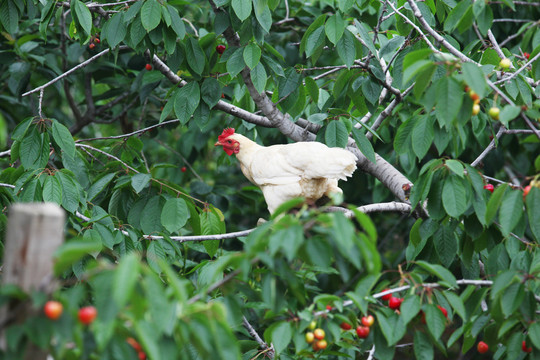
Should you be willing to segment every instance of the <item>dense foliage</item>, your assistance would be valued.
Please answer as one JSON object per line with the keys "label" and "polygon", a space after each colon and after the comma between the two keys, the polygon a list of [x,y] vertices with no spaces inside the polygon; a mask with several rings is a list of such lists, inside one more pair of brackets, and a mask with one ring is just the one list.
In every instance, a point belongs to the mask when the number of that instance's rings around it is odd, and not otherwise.
{"label": "dense foliage", "polygon": [[[318,1],[256,0],[165,1],[3,0],[0,4],[0,165],[1,224],[5,233],[10,203],[54,201],[67,211],[66,242],[57,252],[55,271],[61,286],[50,297],[62,303],[63,311],[55,321],[58,307],[4,327],[6,359],[21,359],[29,342],[49,351],[55,359],[148,359],[367,358],[480,358],[479,352],[490,352],[496,360],[540,357],[540,178],[540,3],[518,1],[448,0],[322,0]],[[218,135],[227,126],[265,145],[310,140],[350,149],[358,158],[358,171],[343,187],[345,196],[317,209],[292,200],[269,219],[261,192],[243,177],[234,158],[213,147]],[[26,294],[9,285],[0,289],[0,302],[30,300],[39,310],[48,299],[45,293]],[[371,314],[376,318],[369,331],[356,331],[361,317]],[[314,326],[325,330],[324,343],[308,344]],[[95,306],[97,313],[81,320],[80,307]]]}

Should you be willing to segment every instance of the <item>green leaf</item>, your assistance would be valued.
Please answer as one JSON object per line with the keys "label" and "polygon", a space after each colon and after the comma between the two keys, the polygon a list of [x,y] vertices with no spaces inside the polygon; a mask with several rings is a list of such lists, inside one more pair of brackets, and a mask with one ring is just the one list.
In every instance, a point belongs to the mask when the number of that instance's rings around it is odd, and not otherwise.
{"label": "green leaf", "polygon": [[325,133],[325,143],[330,147],[338,147],[345,148],[347,144],[348,140],[348,135],[346,127],[341,121],[337,120],[330,122],[327,127]]}
{"label": "green leaf", "polygon": [[373,43],[373,38],[369,35],[370,31],[372,33],[373,31],[369,26],[368,24],[364,22],[359,22],[355,17],[354,22],[355,26],[360,36],[364,42],[365,46],[367,46],[370,52],[376,57],[377,57],[377,51]]}
{"label": "green leaf", "polygon": [[161,221],[162,205],[161,200],[163,199],[159,196],[154,196],[149,199],[145,206],[142,212],[143,215],[140,220],[140,224],[141,228],[145,234],[149,234],[156,233],[162,231]]}
{"label": "green leaf", "polygon": [[420,312],[421,306],[421,301],[418,295],[412,295],[410,296],[406,296],[403,301],[400,308],[401,316],[403,319],[403,323],[407,324]]}
{"label": "green leaf", "polygon": [[250,0],[232,0],[231,2],[233,10],[235,11],[237,17],[242,21],[246,20],[250,15],[252,10],[252,1]]}
{"label": "green leaf", "polygon": [[455,233],[453,228],[449,226],[444,225],[440,226],[433,236],[434,245],[440,260],[443,266],[448,267],[451,265],[458,251],[458,244]]}
{"label": "green leaf", "polygon": [[14,34],[18,28],[19,16],[19,12],[15,3],[16,0],[6,0],[1,2],[0,7],[0,21],[3,26],[10,34]]}
{"label": "green leaf", "polygon": [[375,164],[376,162],[376,158],[374,150],[372,145],[365,135],[362,131],[354,127],[352,129],[352,135],[357,145],[360,150],[371,162]]}
{"label": "green leaf", "polygon": [[190,37],[187,42],[185,48],[187,61],[191,69],[193,69],[197,74],[201,75],[204,69],[206,61],[204,53],[198,41],[194,38]]}
{"label": "green leaf", "polygon": [[324,26],[320,26],[320,27],[316,29],[311,33],[307,39],[305,52],[307,57],[311,57],[316,50],[324,45],[325,39]]}
{"label": "green leaf", "polygon": [[449,129],[453,121],[457,117],[463,100],[463,91],[460,84],[453,78],[443,77],[436,83],[436,93],[437,101],[435,111],[439,123]]}
{"label": "green leaf", "polygon": [[510,330],[516,325],[519,323],[519,320],[515,318],[510,318],[503,323],[499,329],[498,333],[497,334],[497,338],[500,339]]}
{"label": "green leaf", "polygon": [[156,28],[159,24],[161,20],[161,5],[155,0],[145,0],[144,4],[141,10],[141,21],[144,28],[149,32]]}
{"label": "green leaf", "polygon": [[73,213],[77,210],[79,203],[79,190],[73,179],[70,175],[66,175],[63,171],[67,170],[62,170],[55,173],[55,175],[60,183],[62,190],[62,206],[69,212]]}
{"label": "green leaf", "polygon": [[106,29],[106,38],[111,48],[115,47],[123,41],[126,35],[127,31],[127,26],[123,19],[123,12],[119,12],[112,16],[107,23]]}
{"label": "green leaf", "polygon": [[349,68],[353,65],[356,58],[355,38],[350,31],[346,30],[343,35],[339,40],[337,44],[337,51],[339,56],[346,66]]}
{"label": "green leaf", "polygon": [[301,53],[305,52],[307,41],[307,40],[314,30],[324,26],[324,25],[326,18],[326,14],[322,14],[309,25],[306,31],[302,37],[301,44],[300,42],[299,52]]}
{"label": "green leaf", "polygon": [[424,333],[419,331],[415,331],[414,336],[414,344],[413,348],[417,360],[432,360],[434,357],[434,351],[433,346],[428,336]]}
{"label": "green leaf", "polygon": [[456,176],[449,175],[446,179],[444,183],[442,195],[443,204],[445,211],[446,209],[447,214],[455,218],[459,218],[467,209],[469,205],[467,197],[467,193],[466,189],[464,185],[464,180]]}
{"label": "green leaf", "polygon": [[493,302],[514,280],[517,280],[516,276],[517,274],[515,270],[507,270],[498,274],[496,278],[494,279],[490,295]]}
{"label": "green leaf", "polygon": [[450,33],[454,31],[471,6],[470,0],[465,0],[463,1],[459,1],[457,5],[450,12],[444,24],[444,31]]}
{"label": "green leaf", "polygon": [[45,133],[40,134],[35,127],[29,132],[28,132],[22,140],[20,146],[20,148],[25,150],[20,152],[20,158],[22,166],[26,169],[36,169],[45,167],[49,159],[49,136]]}
{"label": "green leaf", "polygon": [[271,334],[270,336],[271,342],[274,346],[274,351],[275,349],[276,354],[280,354],[287,346],[291,342],[293,332],[290,323],[286,321],[282,321],[272,328]]}
{"label": "green leaf", "polygon": [[53,120],[52,129],[52,136],[54,141],[69,157],[73,157],[75,153],[75,143],[71,134],[69,130],[64,125],[60,123],[56,120]]}
{"label": "green leaf", "polygon": [[141,192],[140,191],[144,189],[151,179],[151,174],[139,173],[132,176],[131,180],[131,184],[133,188],[137,194]]}
{"label": "green leaf", "polygon": [[511,190],[505,192],[500,208],[499,213],[499,221],[503,235],[507,237],[510,233],[516,226],[519,222],[523,214],[523,207],[522,192],[518,190],[509,189]]}
{"label": "green leaf", "polygon": [[269,33],[272,23],[272,14],[268,5],[268,0],[254,0],[253,3],[254,10],[256,19],[266,33]]}
{"label": "green leaf", "polygon": [[420,260],[415,263],[430,273],[438,277],[452,287],[457,287],[457,282],[453,274],[449,270],[444,267],[440,265],[428,263]]}
{"label": "green leaf", "polygon": [[279,96],[279,100],[289,95],[294,91],[301,85],[302,79],[301,75],[293,68],[289,68],[285,70],[285,77],[281,79],[280,78],[278,90]]}
{"label": "green leaf", "polygon": [[174,101],[174,107],[175,113],[178,118],[182,124],[186,124],[189,120],[191,116],[195,111],[199,104],[200,100],[200,91],[199,86],[197,82],[191,82],[186,85],[178,90],[175,96]]}
{"label": "green leaf", "polygon": [[416,155],[420,160],[424,158],[432,144],[434,138],[433,121],[431,121],[430,117],[422,116],[418,120],[414,126],[412,133],[412,146],[413,150]]}
{"label": "green leaf", "polygon": [[462,298],[453,292],[447,291],[443,293],[446,298],[447,298],[449,303],[458,315],[465,321],[466,319],[466,311]]}
{"label": "green leaf", "polygon": [[540,242],[540,189],[536,187],[532,187],[530,191],[527,195],[525,199],[526,201],[526,205],[527,213],[529,221],[529,225],[532,232],[537,241]]}
{"label": "green leaf", "polygon": [[166,201],[161,213],[161,223],[165,228],[165,229],[171,233],[177,232],[184,227],[187,221],[190,217],[190,213],[188,208],[184,200],[180,198],[171,198]]}
{"label": "green leaf", "polygon": [[87,35],[91,35],[92,23],[92,17],[90,11],[85,4],[78,0],[72,0],[70,6],[72,10],[75,14],[78,22]]}
{"label": "green leaf", "polygon": [[501,306],[503,314],[508,317],[514,313],[519,307],[523,301],[525,294],[524,287],[523,283],[514,283],[507,287],[504,292],[501,296]]}
{"label": "green leaf", "polygon": [[443,332],[444,332],[446,319],[444,315],[437,306],[432,304],[428,304],[424,307],[424,311],[426,319],[426,323],[429,331],[435,339],[439,339]]}
{"label": "green leaf", "polygon": [[42,192],[43,200],[47,202],[52,202],[56,203],[60,205],[62,204],[62,189],[61,185],[56,176],[46,176],[45,179]]}
{"label": "green leaf", "polygon": [[201,88],[201,98],[208,106],[211,110],[219,101],[222,93],[218,80],[212,77],[207,77],[203,82]]}
{"label": "green leaf", "polygon": [[251,71],[250,76],[253,83],[258,93],[263,93],[265,89],[267,80],[267,74],[264,67],[261,63],[258,63],[256,67]]}
{"label": "green leaf", "polygon": [[408,69],[412,65],[424,60],[432,54],[433,52],[432,50],[428,48],[412,51],[406,54],[403,61],[403,69],[404,71]]}
{"label": "green leaf", "polygon": [[182,40],[185,36],[186,32],[184,23],[180,16],[179,17],[178,10],[171,6],[172,5],[167,5],[167,8],[171,17],[171,26],[172,28],[176,33],[179,39]]}
{"label": "green leaf", "polygon": [[346,22],[338,12],[329,18],[328,19],[325,24],[325,31],[326,35],[331,42],[336,45],[343,35],[346,26]]}
{"label": "green leaf", "polygon": [[132,252],[121,258],[114,274],[114,282],[112,294],[112,298],[116,303],[119,308],[123,308],[129,299],[133,297],[133,292],[137,283],[137,279],[140,271],[139,260],[136,252]]}
{"label": "green leaf", "polygon": [[521,109],[519,106],[509,105],[505,105],[502,109],[499,116],[499,121],[505,125],[507,127],[509,127],[509,122],[519,116]]}
{"label": "green leaf", "polygon": [[237,48],[231,55],[228,59],[226,64],[226,68],[230,76],[233,78],[241,72],[245,67],[246,66],[243,57],[243,49],[241,48]]}
{"label": "green leaf", "polygon": [[54,256],[54,271],[57,276],[60,276],[63,272],[69,268],[80,259],[91,253],[97,253],[101,251],[102,247],[101,241],[89,241],[85,236],[85,239],[73,239],[59,247]]}
{"label": "green leaf", "polygon": [[540,323],[538,322],[534,322],[536,323],[531,324],[528,329],[528,336],[532,343],[532,345],[538,349],[540,349]]}
{"label": "green leaf", "polygon": [[463,178],[465,174],[464,173],[464,167],[460,161],[450,159],[445,161],[445,166],[449,169],[454,173],[459,176]]}
{"label": "green leaf", "polygon": [[250,43],[244,48],[243,55],[244,61],[247,66],[251,69],[253,70],[258,63],[259,65],[259,63],[261,56],[261,50],[258,45],[254,43]]}
{"label": "green leaf", "polygon": [[91,186],[87,193],[88,195],[88,201],[92,201],[95,197],[105,191],[105,188],[110,182],[114,177],[115,175],[114,173],[110,173],[105,175],[91,185]]}
{"label": "green leaf", "polygon": [[507,184],[503,184],[498,186],[492,194],[488,202],[485,217],[486,224],[491,224],[502,202],[503,196],[508,186]]}
{"label": "green leaf", "polygon": [[468,62],[462,63],[462,71],[468,85],[468,86],[480,96],[480,98],[484,98],[486,94],[487,87],[487,83],[483,72],[478,65]]}
{"label": "green leaf", "polygon": [[376,311],[377,321],[381,328],[383,335],[386,339],[389,346],[392,346],[398,342],[402,338],[406,331],[406,327],[402,317],[397,316],[397,314],[393,313],[389,316],[385,316],[382,312]]}

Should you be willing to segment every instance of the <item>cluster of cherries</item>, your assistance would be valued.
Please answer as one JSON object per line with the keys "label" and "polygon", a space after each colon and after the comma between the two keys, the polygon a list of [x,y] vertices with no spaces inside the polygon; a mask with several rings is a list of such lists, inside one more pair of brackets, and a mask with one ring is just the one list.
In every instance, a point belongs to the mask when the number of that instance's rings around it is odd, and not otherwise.
{"label": "cluster of cherries", "polygon": [[[61,302],[55,301],[48,301],[44,306],[43,310],[46,317],[52,320],[58,320],[61,316],[63,312],[63,306]],[[78,314],[78,320],[84,325],[88,325],[92,323],[96,318],[98,313],[96,308],[93,306],[86,306],[79,309]],[[125,341],[129,344],[134,348],[137,353],[140,360],[146,360],[147,357],[140,344],[132,337],[128,337]]]}

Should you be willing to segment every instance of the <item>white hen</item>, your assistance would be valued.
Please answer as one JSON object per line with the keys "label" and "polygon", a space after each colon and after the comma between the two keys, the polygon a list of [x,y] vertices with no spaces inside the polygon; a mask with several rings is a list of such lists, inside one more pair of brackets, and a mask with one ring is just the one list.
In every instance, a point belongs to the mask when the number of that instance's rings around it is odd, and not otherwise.
{"label": "white hen", "polygon": [[346,180],[356,170],[356,157],[350,152],[341,148],[331,148],[319,142],[300,142],[283,145],[262,146],[240,134],[235,134],[234,128],[224,129],[214,146],[221,146],[228,155],[236,154],[243,173],[253,184],[258,186],[262,191],[270,213],[272,214],[280,204],[296,197],[303,197],[309,202],[314,202],[322,197],[331,193],[343,193],[338,186],[338,179]]}

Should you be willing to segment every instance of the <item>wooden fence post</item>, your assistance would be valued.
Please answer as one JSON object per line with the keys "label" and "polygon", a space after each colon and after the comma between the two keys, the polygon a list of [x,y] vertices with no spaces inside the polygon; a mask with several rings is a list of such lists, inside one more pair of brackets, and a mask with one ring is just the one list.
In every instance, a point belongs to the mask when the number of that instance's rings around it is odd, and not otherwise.
{"label": "wooden fence post", "polygon": [[[10,206],[5,240],[4,257],[2,272],[2,285],[15,284],[27,293],[37,290],[50,293],[54,290],[55,284],[53,280],[53,255],[57,248],[63,243],[64,237],[65,213],[58,205],[51,203],[17,203]],[[16,322],[23,322],[25,318],[42,310],[33,309],[30,303],[16,305],[17,311],[14,311],[14,304],[9,304],[0,308],[0,324]],[[26,350],[24,359],[41,360],[47,359],[47,354],[35,346],[30,345]],[[5,335],[0,328],[0,338],[1,346],[5,348]]]}

